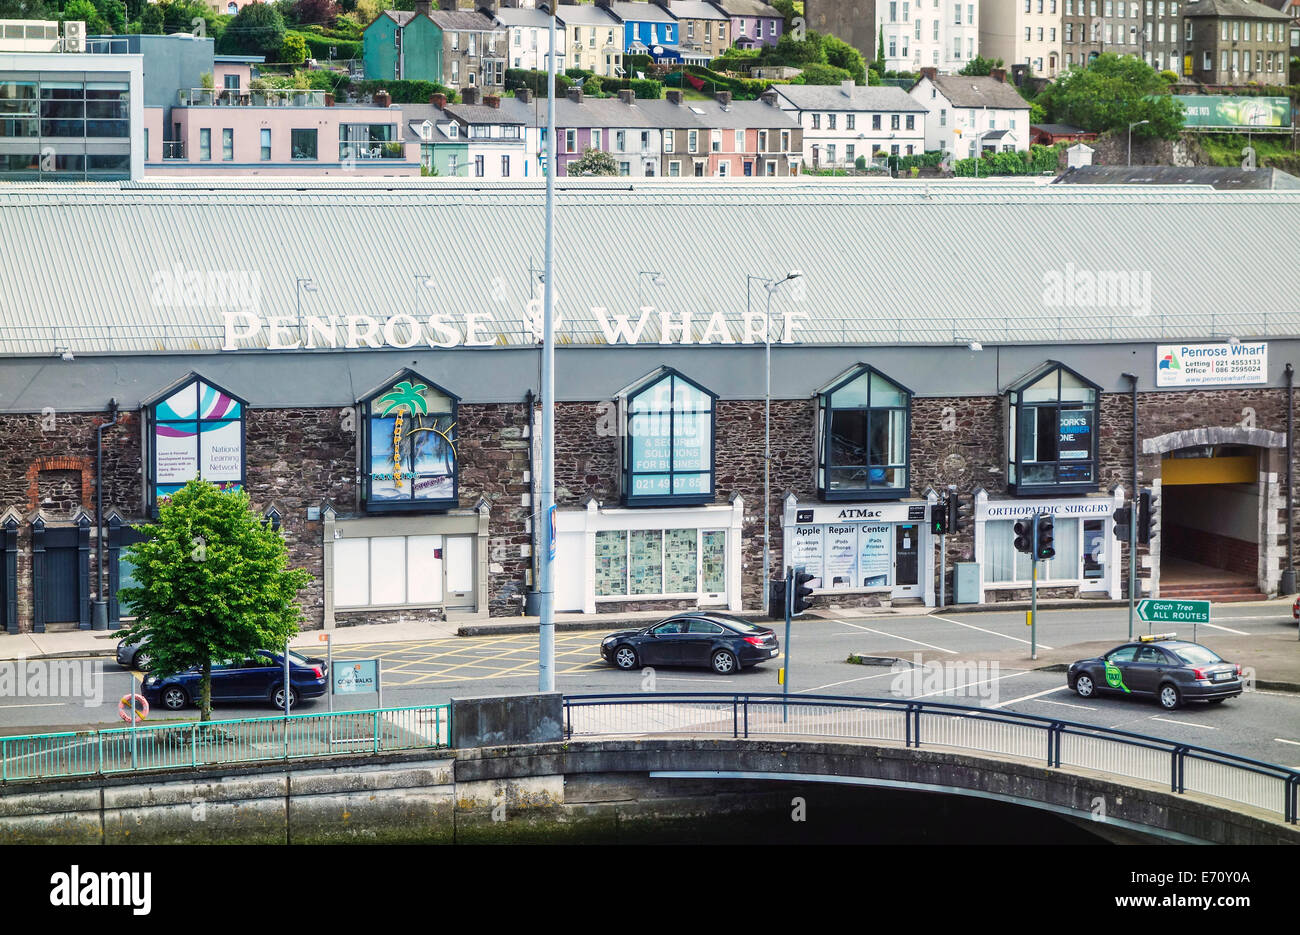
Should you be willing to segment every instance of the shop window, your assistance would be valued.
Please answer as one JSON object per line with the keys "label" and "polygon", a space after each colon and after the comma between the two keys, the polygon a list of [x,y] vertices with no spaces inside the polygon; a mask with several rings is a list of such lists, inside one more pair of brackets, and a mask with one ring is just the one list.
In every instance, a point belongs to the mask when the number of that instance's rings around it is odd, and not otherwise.
{"label": "shop window", "polygon": [[339,539],[333,545],[334,602],[336,609],[351,609],[368,607],[436,605],[443,603],[444,583],[443,535],[415,535]]}
{"label": "shop window", "polygon": [[1097,490],[1097,435],[1100,387],[1055,360],[1049,362],[1012,386],[1007,392],[1006,401],[1008,467],[1007,472],[1009,489],[1016,494],[1042,493],[1085,493]]}
{"label": "shop window", "polygon": [[[1079,519],[1055,517],[1053,538],[1056,554],[1052,559],[1039,562],[1039,582],[1077,583],[1104,577],[1105,540],[1096,533],[1097,522],[1091,521],[1087,524],[1092,535],[1085,554],[1081,547]],[[1030,584],[1032,575],[1030,555],[1015,550],[1014,520],[996,521],[991,520],[986,523],[985,541],[984,578],[986,584]]]}
{"label": "shop window", "polygon": [[858,366],[819,394],[819,448],[818,487],[823,500],[892,499],[906,495],[909,489],[909,444],[911,391],[868,366]]}
{"label": "shop window", "polygon": [[459,399],[413,371],[403,370],[360,401],[358,414],[363,433],[363,495],[367,512],[383,512],[448,509],[458,505],[457,412]]}
{"label": "shop window", "polygon": [[168,497],[194,478],[210,482],[224,489],[240,489],[246,478],[244,414],[247,402],[192,373],[143,404],[147,422],[146,435],[148,476],[147,483],[147,506],[156,515],[157,499]]}
{"label": "shop window", "polygon": [[673,370],[664,367],[621,393],[626,428],[622,454],[623,501],[627,506],[692,505],[714,501],[714,412],[716,395]]}
{"label": "shop window", "polygon": [[726,531],[689,528],[638,530],[602,530],[595,534],[595,596],[600,597],[649,597],[720,594],[726,590]]}

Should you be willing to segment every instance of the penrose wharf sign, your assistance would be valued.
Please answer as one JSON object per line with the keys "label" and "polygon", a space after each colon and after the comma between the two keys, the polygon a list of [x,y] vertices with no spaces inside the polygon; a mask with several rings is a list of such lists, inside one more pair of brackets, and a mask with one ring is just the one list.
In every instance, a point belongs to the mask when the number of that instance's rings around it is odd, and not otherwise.
{"label": "penrose wharf sign", "polygon": [[[503,334],[539,336],[531,321],[499,320],[490,312],[465,314],[463,323],[439,313],[419,317],[402,312],[385,318],[366,315],[326,316],[264,316],[249,311],[225,311],[222,351],[265,350],[392,348],[407,349],[423,345],[432,348],[477,347],[499,345]],[[610,315],[605,308],[593,307],[590,314],[605,344],[764,344],[767,340],[768,319],[764,313],[746,313],[733,319],[719,312],[706,316],[685,312],[674,314],[643,306],[640,316]],[[773,343],[794,344],[810,315],[802,312],[782,312],[771,315]],[[571,343],[581,343],[584,336],[599,344],[596,330],[587,328],[585,335],[569,332]]]}

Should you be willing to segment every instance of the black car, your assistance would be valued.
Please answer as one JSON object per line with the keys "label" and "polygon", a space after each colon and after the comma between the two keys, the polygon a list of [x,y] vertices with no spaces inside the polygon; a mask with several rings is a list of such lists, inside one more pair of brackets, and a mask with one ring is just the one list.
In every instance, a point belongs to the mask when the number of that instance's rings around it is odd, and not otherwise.
{"label": "black car", "polygon": [[[261,701],[282,709],[284,705],[284,655],[260,649],[245,659],[214,662],[212,666],[211,697],[212,703],[238,701]],[[143,693],[149,704],[175,710],[199,703],[202,680],[201,671],[195,667],[178,674],[163,677],[152,675],[143,681]],[[290,650],[290,675],[289,702],[291,709],[300,699],[317,698],[326,692],[328,684],[325,660],[304,657]]]}
{"label": "black car", "polygon": [[675,615],[644,629],[619,631],[604,638],[600,647],[603,658],[621,669],[658,665],[705,666],[720,674],[729,674],[779,655],[779,644],[773,630],[729,614],[712,612],[689,612]]}
{"label": "black car", "polygon": [[1092,697],[1099,691],[1156,698],[1164,709],[1173,710],[1188,702],[1218,703],[1242,693],[1241,666],[1223,660],[1211,650],[1197,643],[1175,639],[1173,634],[1147,636],[1117,647],[1100,657],[1074,662],[1067,671],[1067,685],[1081,697]]}

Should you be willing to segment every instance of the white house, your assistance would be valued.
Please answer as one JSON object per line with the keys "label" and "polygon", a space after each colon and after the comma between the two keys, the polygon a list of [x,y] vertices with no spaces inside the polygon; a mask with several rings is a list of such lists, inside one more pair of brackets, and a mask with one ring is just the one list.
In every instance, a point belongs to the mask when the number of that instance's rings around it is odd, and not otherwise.
{"label": "white house", "polygon": [[793,116],[803,128],[803,164],[815,168],[852,167],[859,156],[869,161],[877,156],[900,155],[918,155],[924,151],[927,109],[897,87],[863,87],[846,80],[840,86],[775,85],[779,106]]}
{"label": "white house", "polygon": [[1005,70],[996,69],[991,77],[937,76],[932,69],[922,69],[922,79],[909,91],[913,101],[928,110],[924,143],[925,151],[945,150],[963,159],[975,155],[977,142],[981,150],[1003,151],[1027,151],[1030,144],[1029,105],[1012,86],[1005,83]]}
{"label": "white house", "polygon": [[884,45],[886,70],[915,72],[924,67],[935,67],[942,73],[956,73],[979,52],[980,0],[878,0],[876,6],[877,26]]}
{"label": "white house", "polygon": [[567,67],[581,68],[592,71],[598,75],[612,77],[636,77],[625,73],[623,66],[624,37],[624,25],[607,9],[588,3],[560,3],[556,9],[558,25],[566,31],[566,47],[569,51]]}
{"label": "white house", "polygon": [[[544,9],[503,7],[493,13],[497,27],[506,31],[507,68],[546,71],[550,40],[550,16]],[[556,22],[557,54],[556,65],[557,73],[562,74],[566,67],[565,54],[567,30]]]}

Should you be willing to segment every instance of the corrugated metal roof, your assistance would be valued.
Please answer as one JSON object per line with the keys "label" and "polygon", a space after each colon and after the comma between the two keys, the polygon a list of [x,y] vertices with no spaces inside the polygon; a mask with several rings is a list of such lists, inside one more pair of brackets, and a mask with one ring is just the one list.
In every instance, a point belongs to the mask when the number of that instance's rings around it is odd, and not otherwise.
{"label": "corrugated metal roof", "polygon": [[[859,344],[1044,342],[1207,337],[1216,332],[1248,337],[1300,335],[1300,269],[1273,262],[1280,232],[1300,229],[1300,194],[1281,192],[1230,193],[1168,188],[1041,186],[1022,184],[828,184],[798,179],[789,184],[670,180],[583,179],[557,183],[557,285],[564,343],[607,343],[593,306],[636,319],[639,270],[662,270],[666,286],[642,283],[641,300],[675,316],[689,312],[695,341],[716,312],[735,341],[743,339],[746,274],[780,277],[797,268],[804,277],[775,291],[771,312],[807,314],[799,337],[806,343]],[[468,315],[492,315],[492,341],[532,345],[528,312],[543,254],[544,188],[518,182],[372,180],[355,183],[241,179],[71,186],[13,185],[0,188],[0,231],[8,261],[0,266],[0,353],[46,355],[66,346],[75,352],[210,351],[221,347],[225,311],[245,309],[295,319],[299,278],[311,278],[319,290],[300,294],[303,315],[442,315],[462,324]],[[1081,290],[1050,296],[1052,282],[1114,279],[1131,277],[1133,297],[1084,302]],[[658,317],[651,314],[644,338],[658,340]],[[755,288],[752,310],[763,311],[766,296]],[[488,251],[458,244],[492,244]]]}

